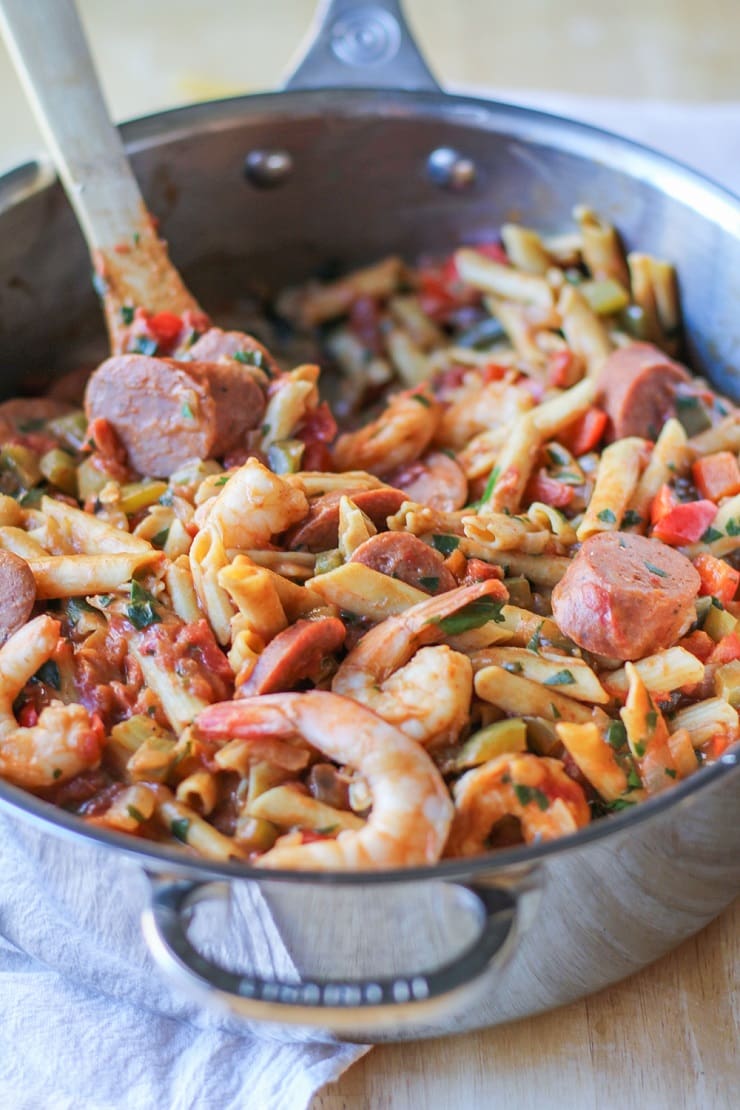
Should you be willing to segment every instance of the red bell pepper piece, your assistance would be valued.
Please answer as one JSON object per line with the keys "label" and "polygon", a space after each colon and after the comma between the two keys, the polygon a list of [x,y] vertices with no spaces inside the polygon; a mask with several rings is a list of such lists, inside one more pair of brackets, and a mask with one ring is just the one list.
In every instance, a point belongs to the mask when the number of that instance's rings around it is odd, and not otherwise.
{"label": "red bell pepper piece", "polygon": [[697,542],[711,524],[717,512],[717,507],[712,501],[702,500],[677,504],[658,520],[654,525],[652,535],[665,543],[679,545]]}
{"label": "red bell pepper piece", "polygon": [[697,460],[692,467],[692,474],[695,485],[704,497],[716,501],[723,497],[736,495],[740,490],[740,469],[735,455],[728,451],[722,451]]}
{"label": "red bell pepper piece", "polygon": [[594,450],[602,438],[605,432],[608,418],[606,413],[600,409],[593,407],[585,412],[560,438],[562,443],[569,448],[573,455],[577,457]]}
{"label": "red bell pepper piece", "polygon": [[525,492],[525,499],[529,501],[539,501],[557,508],[563,508],[572,502],[574,495],[574,488],[550,476],[543,467],[529,479]]}
{"label": "red bell pepper piece", "polygon": [[728,605],[734,598],[740,581],[740,572],[732,567],[725,561],[714,556],[707,552],[702,552],[692,561],[700,576],[701,581],[700,594],[714,596],[724,605]]}

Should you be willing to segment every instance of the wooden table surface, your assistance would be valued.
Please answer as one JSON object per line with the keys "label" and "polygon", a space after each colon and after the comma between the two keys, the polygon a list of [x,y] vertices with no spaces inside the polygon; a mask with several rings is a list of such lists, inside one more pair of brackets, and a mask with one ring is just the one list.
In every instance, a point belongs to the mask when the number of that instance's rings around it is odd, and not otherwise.
{"label": "wooden table surface", "polygon": [[[314,1100],[312,1110],[363,1108],[401,1110],[492,1107],[645,1110],[725,1110],[740,1106],[740,1067],[738,1063],[738,954],[740,950],[740,902],[706,929],[646,971],[589,999],[517,1024],[439,1041],[376,1048]],[[442,81],[595,95],[710,101],[714,99],[740,100],[737,42],[740,37],[740,2],[730,0],[620,0],[620,4],[585,3],[574,0],[406,0],[409,17],[436,72]],[[314,0],[213,0],[206,6],[198,0],[128,0],[124,8],[114,0],[80,0],[113,112],[119,119],[194,99],[276,86],[310,20]],[[40,143],[8,62],[0,47],[0,163],[6,164],[39,149]]]}

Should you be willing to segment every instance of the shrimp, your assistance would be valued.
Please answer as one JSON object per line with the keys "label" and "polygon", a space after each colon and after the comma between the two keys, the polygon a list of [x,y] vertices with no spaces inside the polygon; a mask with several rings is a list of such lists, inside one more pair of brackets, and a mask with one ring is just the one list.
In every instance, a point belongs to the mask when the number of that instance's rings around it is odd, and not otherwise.
{"label": "shrimp", "polygon": [[420,387],[395,395],[378,418],[355,431],[340,436],[333,449],[334,462],[337,470],[362,469],[380,477],[391,473],[396,468],[415,461],[425,452],[433,437],[441,414],[441,408],[429,390]]}
{"label": "shrimp", "polygon": [[525,844],[537,840],[548,841],[573,832],[590,822],[590,810],[582,786],[567,775],[561,760],[525,753],[513,755],[504,754],[464,774],[454,786],[455,814],[445,855],[450,856],[465,856],[483,853],[487,850],[487,840],[495,824],[508,815],[519,819]]}
{"label": "shrimp", "polygon": [[244,550],[253,548],[258,549],[268,545],[272,536],[283,531],[306,516],[309,508],[308,501],[303,491],[272,472],[255,458],[251,457],[227,479],[218,497],[205,501],[195,513],[196,523],[201,527],[208,527],[219,535],[224,547]]}
{"label": "shrimp", "polygon": [[27,682],[43,663],[50,658],[58,642],[60,623],[47,615],[40,615],[20,629],[0,648],[0,776],[24,788],[35,789],[67,781],[83,771],[96,767],[99,761],[104,737],[99,725],[92,721],[86,709],[80,704],[64,705],[57,701],[42,710],[37,723],[31,727],[20,727],[13,713],[13,703]]}
{"label": "shrimp", "polygon": [[363,706],[330,692],[315,691],[266,695],[212,705],[200,713],[194,724],[199,735],[212,740],[263,738],[290,739],[298,735],[328,758],[354,768],[368,784],[372,797],[372,811],[362,829],[341,831],[336,838],[296,844],[294,834],[289,834],[257,860],[257,866],[295,869],[350,870],[431,864],[439,859],[449,831],[453,806],[442,777],[425,751],[394,727]]}
{"label": "shrimp", "polygon": [[468,719],[472,690],[472,665],[467,656],[439,642],[447,637],[444,620],[473,602],[490,594],[504,600],[508,595],[500,581],[491,579],[449,591],[413,606],[397,616],[389,617],[366,633],[342,663],[332,682],[332,691],[362,703],[422,745],[454,742]]}

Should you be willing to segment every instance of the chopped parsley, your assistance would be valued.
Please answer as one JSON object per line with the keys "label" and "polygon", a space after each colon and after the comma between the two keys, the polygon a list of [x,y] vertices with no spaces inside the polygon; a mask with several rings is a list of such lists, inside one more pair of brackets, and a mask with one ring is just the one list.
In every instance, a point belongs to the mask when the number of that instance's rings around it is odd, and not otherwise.
{"label": "chopped parsley", "polygon": [[268,423],[264,423],[261,427],[261,435],[265,436],[269,435],[272,426]]}
{"label": "chopped parsley", "polygon": [[561,714],[557,707],[554,703],[550,703],[550,709],[554,719],[556,720],[561,719]]}
{"label": "chopped parsley", "polygon": [[184,402],[181,406],[181,414],[184,419],[190,420],[194,420],[194,414],[191,406],[188,402]]}
{"label": "chopped parsley", "polygon": [[610,811],[615,812],[621,811],[631,807],[636,804],[635,801],[625,798],[619,798],[614,801],[609,803],[605,803],[605,808]]}
{"label": "chopped parsley", "polygon": [[169,489],[159,497],[159,504],[166,507],[171,507],[174,502],[174,495],[172,490]]}
{"label": "chopped parsley", "polygon": [[629,770],[627,777],[627,785],[633,789],[640,789],[642,786],[642,781],[637,771],[634,767]]}
{"label": "chopped parsley", "polygon": [[431,537],[433,547],[441,554],[447,557],[458,548],[460,541],[460,537],[452,535],[446,535],[436,534]]}
{"label": "chopped parsley", "polygon": [[624,514],[622,521],[624,527],[636,526],[642,523],[643,520],[639,513],[629,508]]}
{"label": "chopped parsley", "polygon": [[126,608],[126,614],[136,629],[142,630],[155,623],[161,623],[161,619],[155,608],[155,598],[134,579],[131,584],[130,601]]}
{"label": "chopped parsley", "polygon": [[647,570],[663,578],[668,578],[668,573],[655,565],[645,560],[645,566]]}
{"label": "chopped parsley", "polygon": [[732,518],[727,522],[726,529],[727,535],[732,537],[740,535],[740,521],[736,518]]}
{"label": "chopped parsley", "polygon": [[190,820],[186,818],[177,818],[172,821],[170,826],[172,834],[179,840],[184,843],[187,843]]}
{"label": "chopped parsley", "polygon": [[412,393],[410,398],[427,408],[431,407],[431,402],[428,397],[423,394],[419,393]]}
{"label": "chopped parsley", "polygon": [[651,732],[655,730],[657,723],[658,719],[658,715],[657,711],[653,709],[647,712],[645,717],[647,725]]}
{"label": "chopped parsley", "polygon": [[224,486],[229,480],[230,476],[229,474],[222,474],[214,483],[215,486],[220,487]]}
{"label": "chopped parsley", "polygon": [[626,730],[624,724],[620,721],[615,720],[610,722],[606,734],[607,743],[615,749],[619,749],[623,747],[627,739]]}
{"label": "chopped parsley", "polygon": [[438,576],[423,576],[419,578],[419,582],[423,589],[433,591],[437,589],[440,581]]}
{"label": "chopped parsley", "polygon": [[233,358],[240,363],[264,369],[264,359],[263,352],[258,349],[251,349],[234,352]]}
{"label": "chopped parsley", "polygon": [[641,758],[645,755],[646,747],[646,742],[643,740],[641,740],[634,745],[634,750],[636,755]]}
{"label": "chopped parsley", "polygon": [[711,605],[721,611],[724,611],[724,606],[720,600],[715,596],[711,596]]}
{"label": "chopped parsley", "polygon": [[550,803],[547,795],[537,788],[521,784],[515,783],[513,789],[520,804],[524,806],[532,802],[536,803],[540,810],[545,811],[549,808]]}
{"label": "chopped parsley", "polygon": [[482,626],[491,621],[501,623],[504,619],[500,612],[504,602],[493,601],[488,598],[481,598],[468,604],[457,612],[446,617],[431,620],[427,623],[435,624],[447,635],[454,636]]}
{"label": "chopped parsley", "polygon": [[157,353],[158,343],[154,338],[146,336],[136,336],[132,342],[131,349],[133,352],[148,356],[153,356]]}
{"label": "chopped parsley", "polygon": [[53,780],[57,780],[62,777],[63,771],[59,768],[55,768],[52,773]]}
{"label": "chopped parsley", "polygon": [[334,825],[327,826],[320,828],[316,829],[317,834],[322,835],[328,836],[334,833],[339,829],[339,824],[332,824]]}
{"label": "chopped parsley", "polygon": [[147,819],[135,805],[130,804],[126,806],[128,814],[131,818],[139,823],[144,823]]}
{"label": "chopped parsley", "polygon": [[605,508],[597,514],[599,520],[605,523],[611,524],[616,523],[616,517],[613,511],[609,508]]}
{"label": "chopped parsley", "polygon": [[543,685],[550,686],[557,686],[574,684],[576,681],[571,671],[567,669],[563,669],[544,680]]}
{"label": "chopped parsley", "polygon": [[487,481],[481,497],[477,504],[476,508],[479,508],[488,502],[492,494],[500,475],[500,467],[496,466],[493,469]]}
{"label": "chopped parsley", "polygon": [[155,546],[162,547],[166,544],[169,534],[169,526],[153,536],[151,541]]}
{"label": "chopped parsley", "polygon": [[132,305],[124,305],[121,309],[121,319],[124,325],[129,325],[133,322],[135,311]]}
{"label": "chopped parsley", "polygon": [[701,537],[701,542],[706,543],[711,543],[724,537],[722,532],[710,526],[706,530]]}
{"label": "chopped parsley", "polygon": [[670,768],[664,768],[665,775],[675,780],[677,776],[677,770]]}
{"label": "chopped parsley", "polygon": [[538,653],[539,651],[541,640],[541,634],[544,623],[544,621],[540,621],[535,631],[532,635],[526,646],[528,650]]}

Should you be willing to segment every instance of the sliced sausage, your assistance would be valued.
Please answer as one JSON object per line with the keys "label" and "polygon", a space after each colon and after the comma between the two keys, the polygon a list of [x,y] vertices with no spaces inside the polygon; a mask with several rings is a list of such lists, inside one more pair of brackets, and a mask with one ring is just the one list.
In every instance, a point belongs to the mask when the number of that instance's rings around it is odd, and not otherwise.
{"label": "sliced sausage", "polygon": [[253,365],[262,370],[270,377],[280,374],[280,368],[270,353],[258,340],[244,333],[236,331],[224,331],[218,328],[210,328],[193,344],[188,353],[191,359],[195,361],[218,362],[224,360],[234,360],[239,353],[253,358]]}
{"label": "sliced sausage", "polygon": [[324,657],[338,650],[343,644],[345,637],[345,626],[339,619],[332,617],[314,621],[300,620],[274,637],[260,656],[249,678],[238,687],[237,696],[244,697],[259,694],[283,692],[293,690],[299,681],[317,677],[317,671]]}
{"label": "sliced sausage", "polygon": [[286,534],[286,544],[293,550],[303,549],[313,553],[336,548],[338,541],[339,517],[339,507],[342,496],[347,496],[370,518],[376,527],[385,529],[387,517],[397,512],[406,499],[405,494],[399,490],[385,487],[371,490],[359,490],[333,491],[314,500],[305,519]]}
{"label": "sliced sausage", "polygon": [[5,551],[0,551],[0,642],[1,644],[28,621],[36,598],[36,585],[33,573],[27,562],[15,554]]}
{"label": "sliced sausage", "polygon": [[630,533],[604,532],[587,539],[552,593],[553,613],[561,631],[587,651],[622,660],[635,660],[674,643],[695,619],[694,600],[700,588],[699,574],[685,556],[658,540]]}
{"label": "sliced sausage", "polygon": [[598,399],[610,417],[614,439],[632,436],[656,439],[665,421],[675,414],[675,401],[677,387],[690,381],[690,375],[684,367],[671,359],[660,349],[649,343],[634,343],[614,351],[603,363],[597,379]]}
{"label": "sliced sausage", "polygon": [[460,509],[468,502],[468,481],[461,467],[453,458],[442,452],[430,452],[417,462],[413,463],[394,472],[385,479],[392,485],[404,491],[409,499],[439,511],[450,512]]}
{"label": "sliced sausage", "polygon": [[402,532],[384,532],[373,536],[358,546],[352,555],[350,561],[364,564],[381,573],[400,580],[431,595],[441,594],[456,587],[457,581],[445,565],[441,555],[415,536]]}
{"label": "sliced sausage", "polygon": [[91,376],[86,392],[85,405],[88,419],[104,418],[111,424],[125,448],[131,465],[141,474],[154,477],[168,477],[189,459],[197,458],[222,457],[242,443],[245,432],[260,424],[266,405],[265,395],[249,368],[236,362],[188,362],[130,354],[109,358]]}

